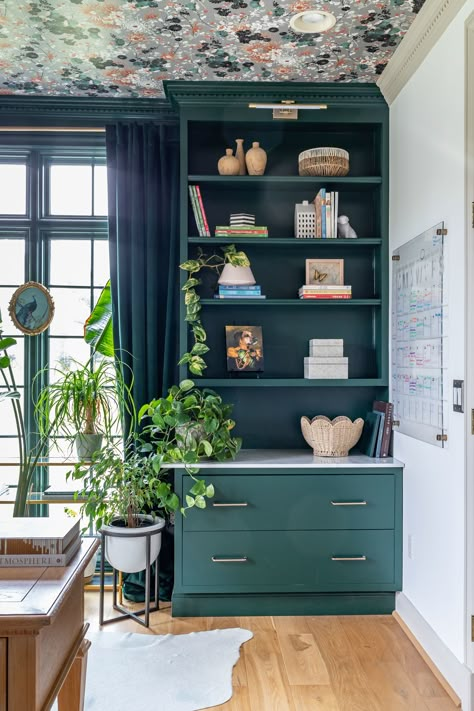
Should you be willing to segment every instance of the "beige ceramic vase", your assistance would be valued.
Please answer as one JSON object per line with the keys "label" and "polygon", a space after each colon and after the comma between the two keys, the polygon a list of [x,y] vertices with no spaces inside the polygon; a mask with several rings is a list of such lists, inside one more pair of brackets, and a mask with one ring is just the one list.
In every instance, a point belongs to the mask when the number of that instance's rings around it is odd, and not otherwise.
{"label": "beige ceramic vase", "polygon": [[235,140],[237,145],[235,157],[238,159],[240,168],[239,175],[246,175],[246,168],[245,155],[243,147],[243,143],[244,139],[239,138]]}
{"label": "beige ceramic vase", "polygon": [[253,142],[251,147],[246,153],[245,159],[248,172],[249,175],[262,175],[264,174],[267,161],[267,153],[260,147],[259,142]]}
{"label": "beige ceramic vase", "polygon": [[217,165],[219,174],[222,175],[232,176],[233,175],[239,175],[240,168],[240,164],[238,159],[233,156],[233,152],[231,148],[226,148],[226,155],[220,158]]}

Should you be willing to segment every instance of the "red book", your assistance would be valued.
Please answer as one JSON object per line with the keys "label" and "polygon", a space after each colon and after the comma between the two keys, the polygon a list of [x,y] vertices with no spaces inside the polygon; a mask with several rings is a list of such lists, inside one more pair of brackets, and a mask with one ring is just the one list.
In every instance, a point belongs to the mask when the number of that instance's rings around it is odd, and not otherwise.
{"label": "red book", "polygon": [[204,235],[210,237],[210,232],[205,211],[204,208],[202,199],[200,191],[199,185],[194,185],[195,189],[198,200],[203,221],[206,234]]}
{"label": "red book", "polygon": [[393,424],[393,404],[388,402],[380,401],[373,401],[373,411],[380,412],[385,414],[384,427],[382,438],[380,457],[387,457],[388,455],[392,430]]}

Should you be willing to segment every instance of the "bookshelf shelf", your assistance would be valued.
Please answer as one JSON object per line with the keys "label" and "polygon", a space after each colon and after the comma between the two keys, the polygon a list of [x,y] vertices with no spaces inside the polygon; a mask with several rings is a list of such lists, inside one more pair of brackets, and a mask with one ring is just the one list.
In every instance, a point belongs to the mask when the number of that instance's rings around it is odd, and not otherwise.
{"label": "bookshelf shelf", "polygon": [[194,237],[188,237],[188,244],[207,244],[211,245],[230,244],[241,244],[247,246],[262,248],[288,247],[297,249],[318,247],[329,248],[334,247],[347,249],[369,247],[379,247],[382,243],[382,239],[378,238],[336,239],[298,239],[293,237],[289,238],[260,238],[252,237],[248,238],[235,236],[227,238],[215,237]]}
{"label": "bookshelf shelf", "polygon": [[263,377],[257,378],[236,378],[206,378],[196,379],[197,384],[203,387],[216,388],[224,388],[241,387],[245,388],[260,387],[298,387],[321,388],[350,387],[360,388],[367,387],[383,387],[389,385],[385,379],[369,378],[331,379],[320,380],[316,379],[292,378],[267,378]]}
{"label": "bookshelf shelf", "polygon": [[202,299],[200,303],[204,306],[218,306],[222,307],[239,305],[243,307],[251,306],[254,307],[300,307],[304,308],[347,307],[369,307],[381,305],[381,299],[307,299],[305,300],[296,298],[292,299],[254,299],[250,298],[246,299],[237,298],[213,299]]}
{"label": "bookshelf shelf", "polygon": [[354,186],[358,188],[380,186],[382,183],[382,178],[378,176],[344,177],[316,177],[290,176],[273,176],[269,175],[257,176],[232,176],[210,175],[188,175],[188,183],[209,184],[227,186],[231,185],[236,186],[247,186],[252,187],[270,185],[297,188],[301,186],[309,186],[314,187],[316,192],[318,186],[327,184],[335,187],[339,186],[347,188]]}

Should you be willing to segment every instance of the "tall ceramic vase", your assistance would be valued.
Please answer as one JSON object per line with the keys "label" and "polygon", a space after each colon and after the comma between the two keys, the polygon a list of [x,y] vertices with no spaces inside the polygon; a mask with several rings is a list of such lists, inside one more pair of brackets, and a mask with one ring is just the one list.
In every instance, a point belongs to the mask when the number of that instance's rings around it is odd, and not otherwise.
{"label": "tall ceramic vase", "polygon": [[237,145],[235,156],[238,160],[240,166],[239,175],[245,175],[246,173],[245,152],[244,154],[243,143],[244,139],[239,138],[235,140]]}
{"label": "tall ceramic vase", "polygon": [[246,161],[246,164],[249,175],[262,175],[264,174],[267,161],[267,153],[260,147],[259,142],[253,142],[252,147],[247,152],[245,157]]}
{"label": "tall ceramic vase", "polygon": [[226,155],[220,158],[217,165],[219,174],[224,175],[231,176],[239,174],[240,166],[239,162],[237,158],[233,156],[233,152],[231,148],[226,148]]}

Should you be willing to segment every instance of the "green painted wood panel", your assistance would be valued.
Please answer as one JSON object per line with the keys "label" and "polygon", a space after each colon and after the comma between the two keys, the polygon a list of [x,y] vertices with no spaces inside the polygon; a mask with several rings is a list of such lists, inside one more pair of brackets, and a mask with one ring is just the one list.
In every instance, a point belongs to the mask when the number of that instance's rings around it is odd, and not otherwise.
{"label": "green painted wood panel", "polygon": [[[214,485],[215,495],[205,510],[190,510],[183,522],[184,531],[227,531],[346,529],[391,529],[394,525],[394,477],[390,475],[374,477],[362,474],[343,476],[325,475],[314,477],[293,474],[286,477],[262,477],[250,471],[248,476],[231,477],[206,475],[206,482]],[[229,506],[229,504],[247,504],[244,506]],[[187,481],[182,495],[187,492]]]}
{"label": "green painted wood panel", "polygon": [[[230,531],[225,533],[192,531],[184,534],[183,583],[189,591],[220,589],[224,592],[237,591],[262,592],[276,590],[283,592],[292,590],[329,592],[336,591],[395,590],[394,543],[394,530],[295,531],[291,530],[276,530],[271,531]],[[348,558],[351,560],[336,560],[332,558]],[[244,558],[246,562],[236,562]],[[216,562],[222,559],[229,562]]]}

